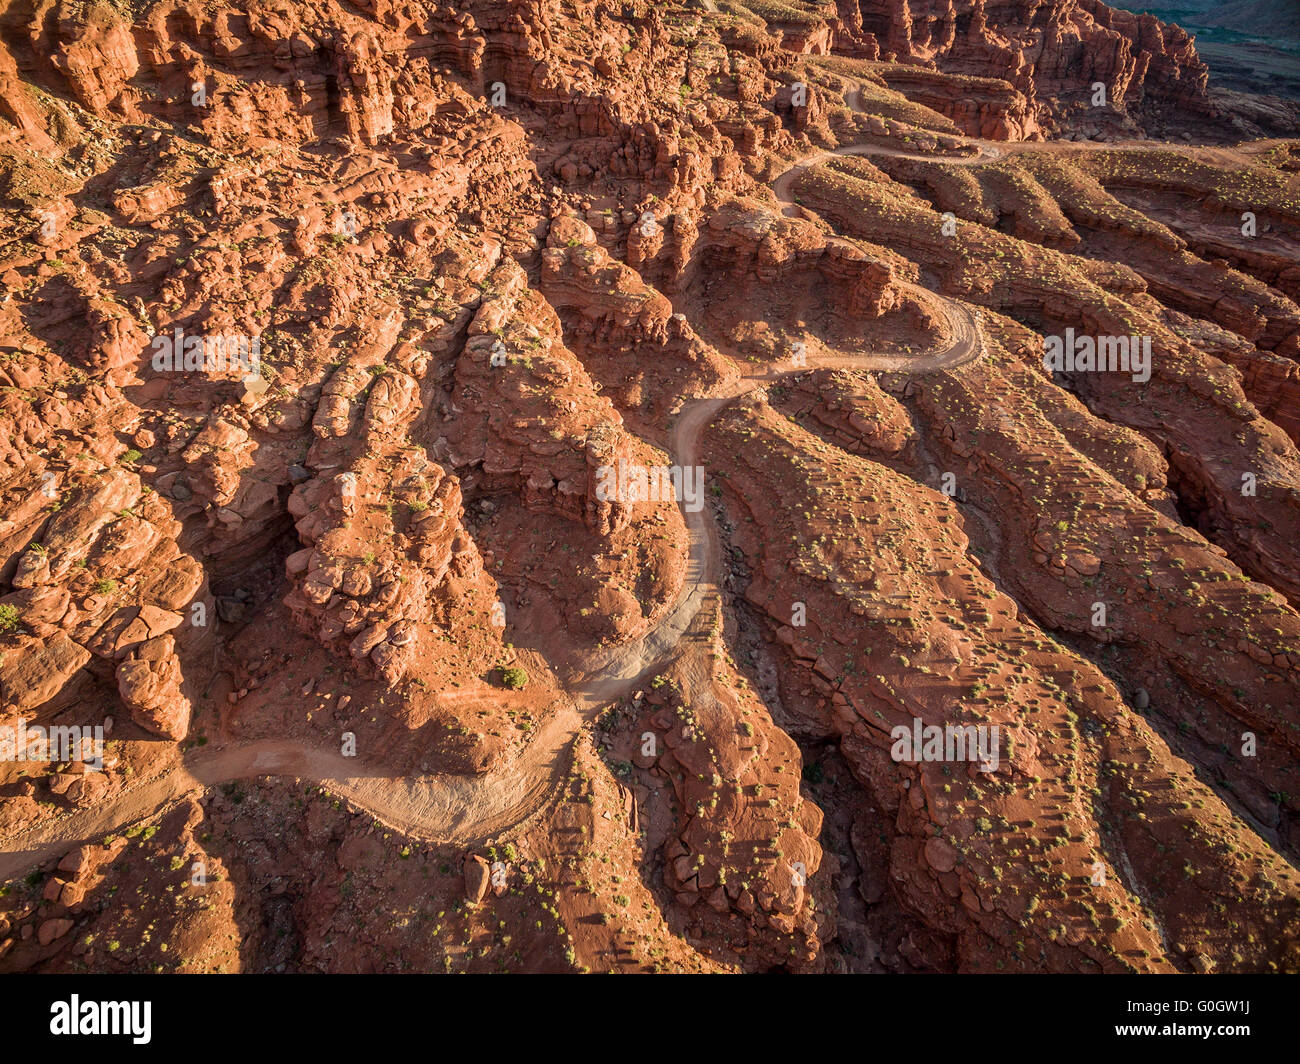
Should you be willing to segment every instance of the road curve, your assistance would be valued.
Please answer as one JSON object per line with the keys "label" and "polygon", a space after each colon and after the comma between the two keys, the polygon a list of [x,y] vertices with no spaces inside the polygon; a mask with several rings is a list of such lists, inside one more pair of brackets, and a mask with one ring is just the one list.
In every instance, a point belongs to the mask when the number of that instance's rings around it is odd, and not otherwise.
{"label": "road curve", "polygon": [[[659,669],[677,646],[708,595],[715,590],[721,559],[716,530],[705,508],[693,513],[682,507],[689,538],[687,575],[676,604],[653,628],[637,640],[593,658],[588,675],[567,685],[570,696],[515,758],[478,777],[447,774],[405,776],[293,740],[260,740],[234,746],[193,751],[180,763],[118,791],[100,806],[71,812],[0,839],[0,879],[9,879],[85,841],[95,840],[156,813],[188,793],[243,779],[274,775],[306,779],[321,784],[400,833],[438,843],[473,846],[530,820],[556,795],[568,767],[568,748],[585,723]],[[924,373],[954,368],[980,357],[982,345],[978,316],[968,307],[919,286],[906,284],[909,294],[930,304],[947,324],[951,340],[941,349],[917,356],[875,355],[808,358],[806,363],[731,381],[719,392],[684,404],[671,428],[668,447],[675,465],[699,465],[699,440],[705,427],[727,404],[757,388],[814,368]],[[876,153],[919,158],[868,144],[802,158],[772,184],[779,198],[793,206],[788,187],[797,173],[834,155]]]}

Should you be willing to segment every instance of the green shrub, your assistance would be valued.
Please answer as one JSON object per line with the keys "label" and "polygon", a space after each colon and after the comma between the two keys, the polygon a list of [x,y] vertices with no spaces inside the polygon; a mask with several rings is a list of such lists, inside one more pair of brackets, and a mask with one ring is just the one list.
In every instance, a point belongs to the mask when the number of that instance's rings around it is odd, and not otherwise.
{"label": "green shrub", "polygon": [[504,686],[513,690],[523,690],[528,680],[528,675],[524,669],[517,667],[501,668],[501,680]]}

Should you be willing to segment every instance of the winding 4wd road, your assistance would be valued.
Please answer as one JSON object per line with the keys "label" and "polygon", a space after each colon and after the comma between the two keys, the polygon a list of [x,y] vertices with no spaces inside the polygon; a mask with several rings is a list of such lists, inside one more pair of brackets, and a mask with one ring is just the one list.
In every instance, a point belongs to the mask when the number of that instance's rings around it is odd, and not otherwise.
{"label": "winding 4wd road", "polygon": [[[705,511],[682,510],[690,538],[687,578],[675,606],[642,638],[595,659],[586,677],[568,686],[572,701],[565,700],[518,757],[478,777],[444,774],[406,776],[292,740],[263,740],[192,753],[181,763],[114,793],[99,807],[74,811],[0,839],[0,879],[10,878],[85,841],[93,840],[154,814],[187,794],[234,780],[274,775],[314,780],[403,834],[440,843],[474,845],[532,820],[556,794],[567,769],[569,747],[585,723],[661,667],[676,648],[709,594],[716,592],[720,554],[716,530]],[[814,367],[923,373],[959,367],[983,354],[978,315],[966,306],[924,288],[904,284],[911,296],[930,305],[945,322],[951,339],[943,348],[919,356],[808,357],[805,364],[736,379],[717,393],[685,404],[671,429],[668,449],[679,466],[699,465],[699,439],[705,427],[727,404],[759,387]],[[873,154],[970,165],[995,156],[955,159],[909,154],[885,146],[857,145],[801,158],[775,180],[772,187],[788,212],[799,213],[788,189],[800,172],[836,156]],[[708,676],[707,669],[690,669],[691,675]]]}

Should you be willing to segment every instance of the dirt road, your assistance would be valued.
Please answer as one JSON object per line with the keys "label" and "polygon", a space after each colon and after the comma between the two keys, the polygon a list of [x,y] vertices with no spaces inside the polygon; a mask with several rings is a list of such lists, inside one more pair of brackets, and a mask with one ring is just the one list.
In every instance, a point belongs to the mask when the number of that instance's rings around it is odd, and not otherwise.
{"label": "dirt road", "polygon": [[[690,539],[686,581],[675,606],[642,638],[593,659],[586,677],[568,686],[571,697],[544,724],[525,749],[513,759],[478,777],[443,774],[407,776],[291,740],[263,740],[225,748],[191,751],[181,764],[118,791],[99,807],[75,811],[0,840],[0,879],[10,878],[85,841],[94,840],[154,814],[187,794],[236,780],[275,775],[315,781],[404,834],[436,842],[473,846],[530,820],[555,796],[567,770],[569,746],[587,721],[633,689],[672,655],[721,573],[717,534],[706,508],[694,513],[682,508]],[[911,295],[930,304],[946,320],[952,339],[944,348],[917,356],[877,355],[807,359],[806,365],[730,382],[722,392],[685,404],[671,429],[669,443],[673,462],[681,466],[699,465],[699,442],[703,429],[730,402],[756,388],[813,367],[926,373],[959,366],[982,355],[979,321],[970,308],[921,287],[908,285]],[[889,149],[863,145],[812,155],[794,164],[772,185],[781,199],[792,204],[788,189],[797,173],[834,155],[879,154],[912,157]]]}

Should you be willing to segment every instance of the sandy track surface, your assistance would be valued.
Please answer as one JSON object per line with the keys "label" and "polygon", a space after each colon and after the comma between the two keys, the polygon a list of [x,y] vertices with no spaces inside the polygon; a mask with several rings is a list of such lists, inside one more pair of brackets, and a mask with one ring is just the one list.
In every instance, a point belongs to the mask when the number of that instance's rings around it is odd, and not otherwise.
{"label": "sandy track surface", "polygon": [[[695,513],[682,508],[690,539],[686,581],[675,605],[650,631],[634,642],[593,658],[588,675],[567,685],[570,695],[518,755],[480,776],[445,774],[407,776],[293,740],[264,740],[190,753],[181,763],[115,792],[99,807],[71,812],[0,839],[0,878],[10,878],[81,843],[95,840],[154,814],[188,794],[241,779],[280,776],[310,780],[347,799],[388,826],[410,836],[440,843],[475,845],[529,822],[555,798],[567,770],[570,745],[585,723],[661,667],[675,651],[709,594],[715,592],[720,556],[717,534],[706,508]],[[852,357],[808,358],[806,364],[731,381],[719,393],[684,404],[670,432],[669,449],[676,465],[699,465],[698,445],[704,428],[729,402],[759,387],[814,368],[924,373],[955,368],[983,354],[978,317],[970,308],[917,285],[905,285],[911,295],[930,304],[946,322],[951,340],[941,349],[915,356],[874,354]],[[837,155],[869,154],[935,160],[872,145],[862,145],[812,155],[795,163],[772,184],[780,199],[794,206],[788,188],[799,172]],[[688,674],[707,684],[708,669],[688,669]],[[973,164],[995,156],[984,156],[940,161]]]}

